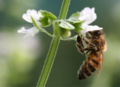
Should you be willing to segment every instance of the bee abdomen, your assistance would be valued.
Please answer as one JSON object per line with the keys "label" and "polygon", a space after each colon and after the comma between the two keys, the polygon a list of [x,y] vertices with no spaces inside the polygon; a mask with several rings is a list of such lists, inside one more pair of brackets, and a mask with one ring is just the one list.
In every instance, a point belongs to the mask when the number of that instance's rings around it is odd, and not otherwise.
{"label": "bee abdomen", "polygon": [[[93,73],[89,70],[88,69],[88,68],[83,66],[78,72],[78,79],[80,80],[85,79]],[[94,71],[97,69],[94,69],[94,67],[91,68],[95,70]],[[93,71],[94,70],[92,70],[92,71]]]}
{"label": "bee abdomen", "polygon": [[[101,64],[100,59],[101,61],[102,56],[96,56],[96,53],[90,53],[88,57],[83,63],[80,67],[80,69],[78,71],[78,76],[79,80],[85,79],[90,76],[91,76],[93,72],[95,72],[98,67],[99,69],[99,67]],[[99,53],[100,55],[102,54],[100,53]]]}

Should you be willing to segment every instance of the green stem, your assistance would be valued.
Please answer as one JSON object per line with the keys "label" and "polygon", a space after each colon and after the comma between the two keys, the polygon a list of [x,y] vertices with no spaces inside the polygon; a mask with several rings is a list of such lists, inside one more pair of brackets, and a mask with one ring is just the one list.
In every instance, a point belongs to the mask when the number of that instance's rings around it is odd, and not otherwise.
{"label": "green stem", "polygon": [[51,43],[51,44],[47,57],[43,67],[43,69],[39,80],[38,83],[37,87],[45,87],[45,85],[46,83],[51,70],[54,60],[57,50],[59,44],[60,38],[61,37],[57,36],[55,37],[54,37]]}
{"label": "green stem", "polygon": [[[48,54],[46,58],[46,60],[43,67],[40,78],[39,77],[38,83],[36,87],[45,87],[47,81],[51,70],[52,66],[54,62],[55,56],[57,52],[57,49],[59,45],[60,39],[59,29],[57,27],[53,27],[54,29],[54,36],[52,40],[51,45],[49,49]],[[62,8],[61,9],[59,19],[65,19],[66,17],[69,6],[70,0],[63,0]]]}
{"label": "green stem", "polygon": [[62,6],[60,12],[59,19],[65,19],[67,15],[68,9],[70,4],[70,0],[63,0]]}
{"label": "green stem", "polygon": [[51,37],[53,37],[53,35],[52,34],[48,32],[37,24],[37,23],[31,16],[33,24],[33,25],[42,32],[43,32],[47,35]]}
{"label": "green stem", "polygon": [[47,35],[51,37],[53,37],[53,35],[44,29],[43,28],[39,28],[41,32],[43,32]]}
{"label": "green stem", "polygon": [[70,41],[75,40],[76,42],[77,35],[74,36],[69,38],[63,39],[62,37],[61,40],[66,41]]}

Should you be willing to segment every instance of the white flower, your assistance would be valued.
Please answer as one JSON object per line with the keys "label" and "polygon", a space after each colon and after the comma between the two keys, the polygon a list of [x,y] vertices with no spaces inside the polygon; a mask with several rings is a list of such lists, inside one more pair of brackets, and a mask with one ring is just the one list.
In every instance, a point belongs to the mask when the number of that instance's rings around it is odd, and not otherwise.
{"label": "white flower", "polygon": [[89,31],[99,30],[103,29],[103,28],[96,25],[90,25],[84,24],[81,26],[83,30],[81,30],[81,34],[84,34]]}
{"label": "white flower", "polygon": [[99,30],[103,29],[103,28],[96,25],[89,25],[96,20],[97,16],[95,12],[95,8],[91,8],[87,7],[83,9],[80,13],[79,20],[83,21],[82,26],[81,24],[82,31],[81,29],[81,34],[85,35],[86,32],[90,31]]}
{"label": "white flower", "polygon": [[96,13],[95,12],[95,8],[91,8],[87,7],[83,9],[80,13],[79,20],[83,21],[84,24],[89,24],[95,21],[97,17]]}
{"label": "white flower", "polygon": [[39,14],[36,10],[32,9],[28,9],[30,10],[27,10],[27,12],[23,14],[22,18],[26,21],[30,23],[32,23],[32,17],[37,23],[39,20],[42,16],[42,15],[39,11]]}
{"label": "white flower", "polygon": [[[25,34],[25,38],[26,36],[29,37],[27,36],[32,36],[36,35],[39,31],[39,29],[37,29],[37,25],[38,26],[40,27],[41,25],[39,21],[39,20],[42,16],[42,14],[37,12],[37,11],[33,9],[29,9],[28,11],[27,9],[27,12],[23,14],[22,18],[26,21],[30,23],[36,23],[36,26],[35,26],[31,28],[27,29],[24,27],[21,28],[16,32],[20,33]],[[34,20],[34,21],[33,22],[33,20]]]}
{"label": "white flower", "polygon": [[31,36],[35,36],[39,31],[38,29],[34,27],[27,29],[24,27],[21,28],[16,32],[20,33],[25,34],[25,37]]}

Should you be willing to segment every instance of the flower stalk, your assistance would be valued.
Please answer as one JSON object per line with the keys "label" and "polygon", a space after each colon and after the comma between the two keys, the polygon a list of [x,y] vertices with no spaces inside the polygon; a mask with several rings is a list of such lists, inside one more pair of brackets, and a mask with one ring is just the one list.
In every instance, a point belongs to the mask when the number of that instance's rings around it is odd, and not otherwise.
{"label": "flower stalk", "polygon": [[68,9],[70,4],[70,0],[63,0],[62,6],[60,11],[59,18],[60,19],[65,19],[67,15]]}
{"label": "flower stalk", "polygon": [[[48,53],[48,54],[45,61],[42,71],[40,77],[38,81],[38,83],[36,87],[45,87],[47,81],[52,67],[54,62],[56,53],[57,53],[57,49],[59,45],[60,39],[60,34],[58,33],[60,33],[58,28],[57,27],[53,25],[54,31],[54,36],[51,43]],[[65,19],[66,17],[70,2],[70,0],[63,0],[63,2],[60,12],[59,19]]]}
{"label": "flower stalk", "polygon": [[40,78],[38,82],[37,87],[45,87],[47,81],[52,67],[54,60],[57,50],[59,44],[60,38],[59,36],[55,36],[52,41],[51,44],[51,46],[50,46],[48,54],[45,62],[43,68]]}

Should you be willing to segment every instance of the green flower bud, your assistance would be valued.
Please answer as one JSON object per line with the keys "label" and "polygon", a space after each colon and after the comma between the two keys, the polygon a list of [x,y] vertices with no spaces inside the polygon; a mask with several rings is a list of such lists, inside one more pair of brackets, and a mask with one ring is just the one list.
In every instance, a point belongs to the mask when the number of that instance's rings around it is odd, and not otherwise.
{"label": "green flower bud", "polygon": [[66,29],[61,29],[60,33],[62,38],[67,38],[71,36],[71,31]]}

